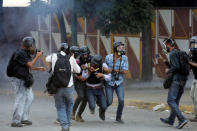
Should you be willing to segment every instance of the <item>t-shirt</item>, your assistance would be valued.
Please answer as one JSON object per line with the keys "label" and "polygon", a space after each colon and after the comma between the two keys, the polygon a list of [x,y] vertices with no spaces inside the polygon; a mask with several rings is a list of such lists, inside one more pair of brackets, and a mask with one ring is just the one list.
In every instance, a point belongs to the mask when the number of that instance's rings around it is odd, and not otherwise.
{"label": "t-shirt", "polygon": [[31,61],[32,60],[30,55],[23,49],[20,49],[16,51],[14,59],[16,62],[15,69],[17,73],[16,72],[17,76],[16,77],[20,78],[24,78],[28,76],[30,72],[29,70],[29,66],[28,68],[27,63]]}

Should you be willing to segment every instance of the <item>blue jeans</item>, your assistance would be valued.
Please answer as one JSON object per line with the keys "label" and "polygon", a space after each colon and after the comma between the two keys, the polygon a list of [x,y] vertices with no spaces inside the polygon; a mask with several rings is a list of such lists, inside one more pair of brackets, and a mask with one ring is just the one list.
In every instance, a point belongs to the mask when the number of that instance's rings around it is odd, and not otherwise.
{"label": "blue jeans", "polygon": [[185,81],[173,81],[173,82],[170,88],[169,87],[167,102],[171,109],[171,112],[169,118],[168,117],[169,123],[174,124],[175,118],[177,117],[180,122],[182,122],[186,119],[185,118],[182,114],[179,108],[179,104],[181,97],[184,92],[184,87],[186,83]]}
{"label": "blue jeans", "polygon": [[107,107],[106,97],[105,96],[103,88],[99,89],[87,89],[87,95],[88,99],[89,107],[91,110],[95,110],[95,106],[96,100],[95,98],[97,98],[97,102],[99,103],[97,103],[102,111],[105,111]]}
{"label": "blue jeans", "polygon": [[68,88],[59,88],[57,94],[56,93],[54,97],[55,101],[55,105],[57,110],[58,118],[60,122],[62,128],[67,129],[71,126],[71,122],[72,112],[74,100],[74,87],[70,88],[66,87]]}
{"label": "blue jeans", "polygon": [[121,118],[124,106],[124,91],[123,84],[122,84],[118,86],[113,86],[107,85],[105,89],[106,90],[107,104],[109,106],[112,104],[113,100],[113,95],[114,91],[116,92],[118,99],[118,107],[116,115],[116,118]]}

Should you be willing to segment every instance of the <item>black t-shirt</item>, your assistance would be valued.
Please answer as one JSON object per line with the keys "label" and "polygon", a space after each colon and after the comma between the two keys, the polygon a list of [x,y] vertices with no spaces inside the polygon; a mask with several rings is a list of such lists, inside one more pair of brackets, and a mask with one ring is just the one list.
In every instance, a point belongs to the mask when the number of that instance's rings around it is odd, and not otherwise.
{"label": "black t-shirt", "polygon": [[15,54],[14,61],[15,59],[16,64],[14,69],[16,73],[16,77],[19,78],[24,78],[28,76],[30,72],[29,70],[29,66],[28,68],[27,63],[31,61],[32,60],[30,55],[23,49],[20,49],[16,51]]}

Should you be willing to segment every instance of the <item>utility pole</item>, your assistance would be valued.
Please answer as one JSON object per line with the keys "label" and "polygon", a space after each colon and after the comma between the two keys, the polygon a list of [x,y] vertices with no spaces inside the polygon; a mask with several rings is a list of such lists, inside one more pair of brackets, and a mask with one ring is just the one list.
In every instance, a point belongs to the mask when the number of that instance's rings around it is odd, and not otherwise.
{"label": "utility pole", "polygon": [[73,0],[73,4],[72,15],[72,44],[73,46],[77,46],[77,21],[76,8],[76,2],[77,1]]}

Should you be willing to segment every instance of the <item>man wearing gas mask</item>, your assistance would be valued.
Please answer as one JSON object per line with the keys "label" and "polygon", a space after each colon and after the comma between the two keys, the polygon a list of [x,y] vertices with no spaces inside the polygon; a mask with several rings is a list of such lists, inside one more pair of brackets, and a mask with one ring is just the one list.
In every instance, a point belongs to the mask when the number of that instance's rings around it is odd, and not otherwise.
{"label": "man wearing gas mask", "polygon": [[[74,103],[73,110],[72,119],[80,122],[84,122],[84,119],[82,118],[82,114],[84,111],[87,104],[86,89],[86,79],[82,76],[82,72],[87,72],[88,68],[86,65],[89,65],[92,56],[90,55],[90,51],[88,47],[86,46],[81,46],[79,50],[80,54],[80,58],[77,60],[79,65],[81,68],[81,72],[77,74],[74,75],[74,83],[75,89],[77,93],[77,97]],[[76,115],[76,112],[78,108],[79,107],[78,113]],[[80,104],[80,108],[79,106]]]}
{"label": "man wearing gas mask", "polygon": [[179,122],[179,124],[175,127],[179,129],[180,129],[184,127],[184,125],[188,122],[181,112],[179,108],[179,104],[181,97],[184,92],[184,88],[186,83],[187,77],[187,75],[181,73],[180,69],[181,69],[180,55],[180,51],[175,48],[175,43],[173,39],[172,38],[168,38],[166,39],[165,39],[162,46],[165,51],[165,52],[169,53],[169,66],[166,70],[165,68],[165,73],[173,75],[172,76],[172,83],[170,87],[169,86],[167,101],[168,104],[171,109],[170,116],[167,118],[160,118],[161,122],[162,122],[171,126],[173,126],[176,117],[178,118]]}
{"label": "man wearing gas mask", "polygon": [[[12,84],[14,86],[15,90],[15,97],[14,110],[12,122],[11,126],[14,127],[22,127],[25,125],[32,125],[32,121],[29,121],[29,115],[30,109],[33,99],[32,84],[33,86],[33,77],[31,71],[32,70],[45,71],[45,67],[36,67],[34,66],[37,60],[41,57],[43,53],[41,51],[37,53],[35,46],[35,40],[33,37],[27,36],[29,37],[24,37],[22,41],[22,48],[17,50],[12,56],[8,65],[7,72],[8,77],[13,77]],[[10,74],[10,72],[12,73],[14,74]],[[12,69],[9,68],[12,67]],[[31,57],[34,56],[33,58]]]}
{"label": "man wearing gas mask", "polygon": [[111,77],[112,77],[110,81],[108,82],[107,82],[105,90],[106,90],[107,103],[109,107],[112,104],[113,100],[113,95],[114,91],[115,91],[118,97],[118,102],[119,102],[117,111],[116,116],[116,121],[120,123],[124,123],[122,120],[122,114],[124,106],[124,89],[123,85],[124,79],[124,74],[127,74],[128,70],[128,58],[125,54],[125,47],[123,43],[121,42],[114,42],[113,44],[113,48],[114,54],[110,54],[106,56],[105,61],[109,68],[108,71],[108,73],[111,73]]}
{"label": "man wearing gas mask", "polygon": [[194,76],[194,80],[191,87],[190,95],[194,104],[195,117],[189,120],[192,122],[197,122],[197,36],[193,36],[192,38],[191,36],[190,43],[190,57],[191,63],[190,61],[191,66]]}
{"label": "man wearing gas mask", "polygon": [[98,55],[95,55],[91,60],[90,66],[88,70],[88,72],[82,72],[82,76],[86,78],[87,94],[89,106],[89,108],[94,114],[95,110],[95,108],[96,102],[99,107],[99,117],[102,119],[100,120],[105,120],[105,111],[107,107],[106,98],[104,92],[104,82],[107,81],[111,80],[111,75],[110,73],[106,74],[106,72],[105,72],[108,68],[106,64],[102,62],[102,57]]}

